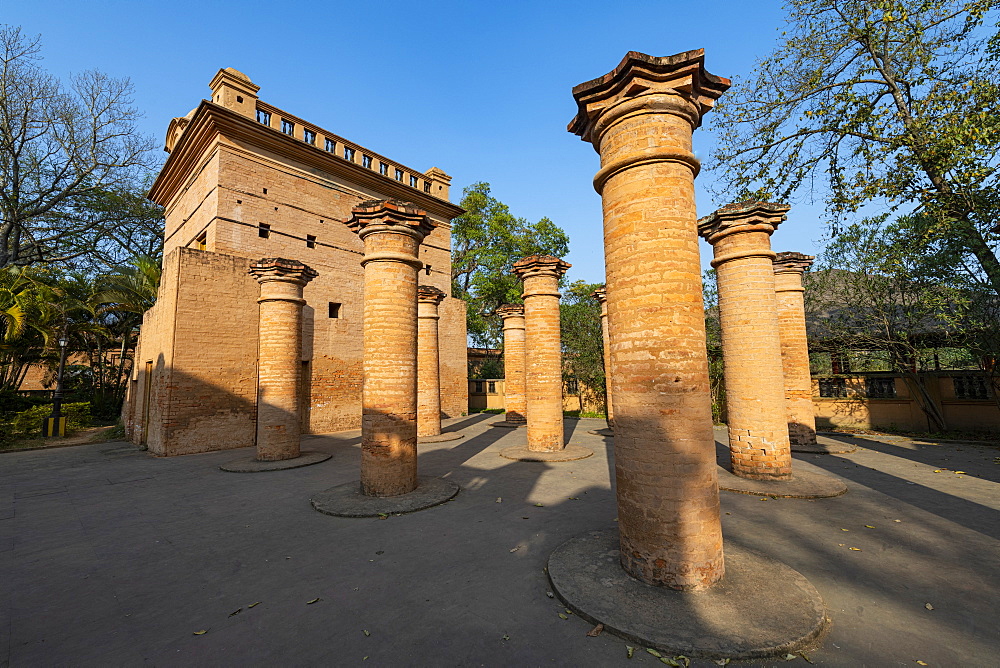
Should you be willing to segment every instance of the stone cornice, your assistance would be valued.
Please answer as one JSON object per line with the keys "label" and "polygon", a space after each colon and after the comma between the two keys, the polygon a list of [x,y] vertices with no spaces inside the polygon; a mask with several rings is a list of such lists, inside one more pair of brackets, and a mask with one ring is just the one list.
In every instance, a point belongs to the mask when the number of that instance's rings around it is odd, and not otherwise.
{"label": "stone cornice", "polygon": [[463,209],[451,203],[418,190],[356,163],[352,163],[322,149],[305,143],[215,103],[203,100],[178,138],[169,156],[147,196],[159,205],[167,206],[183,188],[187,177],[212,145],[224,138],[231,142],[244,141],[276,154],[291,158],[312,168],[343,178],[350,183],[385,194],[387,198],[412,201],[426,211],[449,220],[464,213]]}
{"label": "stone cornice", "polygon": [[252,263],[248,272],[260,282],[275,280],[294,282],[304,286],[319,274],[316,271],[303,263],[283,258],[264,258]]}
{"label": "stone cornice", "polygon": [[812,266],[815,257],[797,252],[788,251],[777,253],[774,262],[774,273],[796,273],[801,275],[805,271]]}
{"label": "stone cornice", "polygon": [[598,301],[602,305],[606,304],[607,298],[606,289],[604,285],[600,287],[591,293],[591,297]]}
{"label": "stone cornice", "polygon": [[417,296],[418,302],[428,303],[438,305],[446,297],[445,293],[436,287],[427,285],[419,285],[417,289]]}
{"label": "stone cornice", "polygon": [[578,135],[585,141],[594,142],[593,130],[596,121],[608,107],[624,99],[651,93],[669,93],[682,96],[697,107],[699,115],[694,124],[696,128],[700,123],[700,117],[709,111],[716,101],[731,85],[728,79],[710,74],[704,69],[704,49],[698,49],[664,57],[655,57],[635,51],[628,52],[616,68],[607,74],[574,87],[572,93],[578,105],[578,113],[568,126],[568,131]]}
{"label": "stone cornice", "polygon": [[506,304],[499,307],[496,312],[503,320],[506,323],[509,318],[524,318],[524,306],[519,304]]}
{"label": "stone cornice", "polygon": [[548,255],[533,255],[524,258],[514,263],[513,268],[514,273],[523,281],[526,278],[537,276],[549,276],[557,278],[561,278],[572,265],[558,258]]}
{"label": "stone cornice", "polygon": [[700,235],[713,245],[723,238],[732,234],[748,232],[764,232],[770,235],[774,232],[778,225],[787,219],[787,213],[791,207],[787,204],[756,201],[748,201],[729,204],[698,220],[698,230]]}

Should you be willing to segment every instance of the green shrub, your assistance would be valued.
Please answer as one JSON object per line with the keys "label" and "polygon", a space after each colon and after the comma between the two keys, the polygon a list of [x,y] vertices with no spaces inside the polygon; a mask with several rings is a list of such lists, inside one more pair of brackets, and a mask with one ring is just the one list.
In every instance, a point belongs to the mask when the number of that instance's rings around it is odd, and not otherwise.
{"label": "green shrub", "polygon": [[[51,403],[32,407],[16,414],[10,423],[10,433],[14,436],[21,436],[36,435],[40,432],[44,421],[52,412]],[[62,412],[67,418],[67,431],[72,431],[91,425],[90,402],[78,402],[74,403],[63,404]]]}

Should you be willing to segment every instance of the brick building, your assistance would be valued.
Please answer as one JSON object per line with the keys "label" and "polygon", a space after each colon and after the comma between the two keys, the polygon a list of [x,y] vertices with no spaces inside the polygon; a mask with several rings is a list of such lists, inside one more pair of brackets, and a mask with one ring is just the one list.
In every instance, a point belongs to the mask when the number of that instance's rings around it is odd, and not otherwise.
{"label": "brick building", "polygon": [[426,211],[435,227],[420,246],[420,283],[438,288],[447,295],[440,306],[440,359],[442,414],[451,418],[467,410],[465,303],[450,295],[450,220],[463,211],[448,201],[450,177],[436,167],[421,173],[259,100],[257,86],[241,73],[229,68],[219,71],[209,84],[213,95],[186,116],[170,121],[165,148],[170,154],[148,197],[165,207],[163,276],[156,305],[146,313],[123,415],[129,438],[162,456],[250,446],[254,445],[259,285],[248,272],[251,262],[266,257],[285,257],[307,264],[319,274],[304,290],[303,346],[300,395],[304,433],[322,433],[361,427],[363,242],[346,225],[354,206],[371,199],[403,199]]}

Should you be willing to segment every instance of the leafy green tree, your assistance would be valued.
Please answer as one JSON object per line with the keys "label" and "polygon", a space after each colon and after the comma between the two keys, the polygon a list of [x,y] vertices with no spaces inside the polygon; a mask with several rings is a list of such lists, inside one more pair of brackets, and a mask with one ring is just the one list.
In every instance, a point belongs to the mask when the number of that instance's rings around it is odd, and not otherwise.
{"label": "leafy green tree", "polygon": [[969,297],[962,285],[947,280],[930,269],[928,258],[913,250],[924,243],[911,233],[930,223],[919,216],[904,216],[894,221],[884,215],[851,224],[825,248],[818,264],[819,270],[808,274],[807,291],[815,324],[810,333],[815,346],[842,355],[854,351],[872,351],[878,354],[885,365],[884,369],[900,376],[934,428],[943,432],[947,426],[940,402],[927,390],[921,360],[924,351],[935,346],[961,344],[965,337],[965,315],[968,311]]}
{"label": "leafy green tree", "polygon": [[80,261],[82,268],[100,261],[119,261],[126,255],[144,251],[153,237],[147,225],[158,216],[156,207],[142,202],[141,189],[156,161],[153,140],[139,133],[136,123],[141,114],[131,104],[131,83],[126,79],[114,79],[97,71],[84,71],[65,85],[37,65],[40,58],[40,39],[28,37],[18,27],[4,26],[0,28],[0,268],[54,262]]}
{"label": "leafy green tree", "polygon": [[513,263],[531,254],[546,254],[562,257],[568,253],[569,238],[564,231],[547,218],[531,223],[512,214],[507,206],[491,195],[489,183],[479,182],[465,188],[460,205],[467,211],[452,222],[452,274],[453,296],[466,300],[468,334],[474,345],[489,349],[500,348],[502,341],[502,322],[494,311],[505,303],[521,303],[521,283],[512,272]]}
{"label": "leafy green tree", "polygon": [[997,221],[1000,208],[997,149],[1000,145],[1000,88],[997,64],[1000,59],[1000,35],[987,28],[995,23],[998,0],[790,0],[787,27],[775,51],[759,63],[750,77],[737,83],[718,104],[713,121],[722,138],[713,158],[720,177],[716,189],[728,196],[788,199],[799,189],[820,191],[835,219],[871,205],[920,213],[926,222],[924,244],[913,249],[923,254],[942,250],[965,258],[979,280],[995,294],[1000,294],[1000,262],[997,257]]}
{"label": "leafy green tree", "polygon": [[604,286],[577,280],[564,287],[560,308],[561,339],[563,354],[564,380],[577,380],[582,411],[584,398],[587,393],[598,399],[606,407],[606,394],[605,371],[603,364],[603,341],[600,304],[592,297],[592,292]]}
{"label": "leafy green tree", "polygon": [[710,390],[712,399],[713,422],[717,424],[724,423],[726,419],[724,364],[723,357],[721,335],[721,323],[718,302],[717,274],[714,268],[704,271],[703,278],[703,296],[705,311],[706,338],[709,367]]}

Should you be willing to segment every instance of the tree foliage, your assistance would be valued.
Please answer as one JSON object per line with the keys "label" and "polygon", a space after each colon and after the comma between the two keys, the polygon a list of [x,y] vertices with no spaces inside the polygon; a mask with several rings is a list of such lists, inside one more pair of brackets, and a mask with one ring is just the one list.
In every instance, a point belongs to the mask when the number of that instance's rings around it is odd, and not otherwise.
{"label": "tree foliage", "polygon": [[81,72],[65,85],[40,67],[40,39],[26,36],[18,27],[4,26],[0,28],[0,268],[50,262],[79,260],[85,268],[119,262],[130,254],[153,251],[160,230],[150,231],[162,219],[158,208],[144,201],[140,191],[155,161],[153,140],[137,132],[136,123],[141,114],[131,104],[132,87],[128,79],[115,79],[95,70]]}
{"label": "tree foliage", "polygon": [[1000,88],[997,65],[1000,55],[1000,36],[987,29],[995,17],[998,0],[790,0],[787,26],[775,51],[759,63],[750,77],[737,83],[717,106],[713,121],[722,138],[713,158],[720,175],[717,191],[770,199],[788,199],[799,190],[822,194],[835,220],[873,204],[904,213],[914,211],[923,215],[926,245],[914,249],[924,255],[949,246],[949,252],[964,257],[972,275],[1000,295],[1000,265],[996,253],[998,236],[995,227],[1000,211],[997,149],[1000,145]]}
{"label": "tree foliage", "polygon": [[944,345],[962,345],[967,339],[967,315],[971,304],[970,293],[959,283],[946,279],[941,267],[934,265],[929,257],[914,251],[923,244],[916,232],[933,223],[918,215],[891,220],[885,215],[850,224],[824,251],[818,264],[819,270],[808,275],[809,308],[818,318],[812,333],[816,347],[839,353],[857,350],[875,351],[881,354],[889,370],[902,377],[910,392],[935,428],[942,431],[948,428],[939,401],[927,391],[920,357],[926,349]]}
{"label": "tree foliage", "polygon": [[454,296],[466,300],[468,333],[474,345],[486,348],[499,348],[502,341],[502,322],[495,312],[503,304],[522,302],[520,281],[512,272],[513,263],[531,254],[546,254],[562,257],[568,253],[569,238],[564,231],[547,218],[531,223],[512,214],[507,206],[491,195],[489,183],[479,182],[465,188],[460,205],[467,211],[452,221],[452,280]]}

